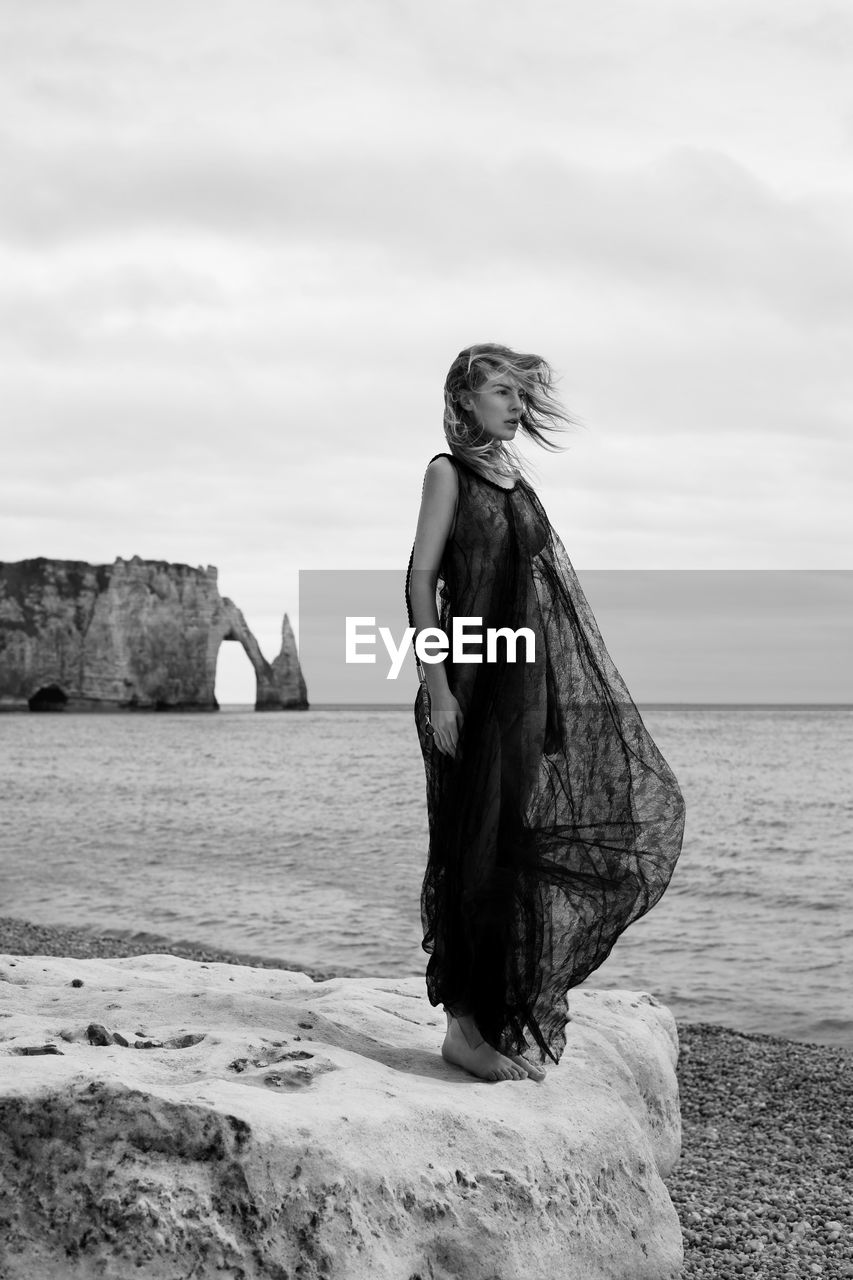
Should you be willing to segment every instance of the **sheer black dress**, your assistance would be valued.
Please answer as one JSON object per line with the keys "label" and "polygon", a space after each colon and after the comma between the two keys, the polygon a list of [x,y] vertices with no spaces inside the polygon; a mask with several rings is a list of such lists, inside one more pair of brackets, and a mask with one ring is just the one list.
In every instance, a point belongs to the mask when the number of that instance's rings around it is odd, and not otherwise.
{"label": "sheer black dress", "polygon": [[[440,752],[428,729],[430,696],[420,664],[414,717],[425,766],[429,848],[421,895],[422,947],[429,956],[425,980],[431,1005],[460,1006],[472,1014],[484,1038],[503,1053],[538,1051],[538,1061],[558,1063],[565,1047],[569,989],[585,980],[605,959],[623,930],[658,902],[670,880],[682,846],[686,806],[676,778],[653,741],[608,652],[566,552],[532,487],[520,477],[511,490],[491,481],[453,455],[449,454],[458,475],[458,504],[439,570],[436,598],[440,628],[451,638],[453,617],[482,618],[469,632],[466,649],[483,655],[482,663],[445,663],[448,683],[464,715],[455,758]],[[498,639],[495,662],[472,637],[490,627],[531,628],[535,638],[535,662],[527,663],[523,638],[516,647],[516,662],[507,661],[507,645]],[[410,626],[414,625],[410,593],[414,547],[404,586]]]}

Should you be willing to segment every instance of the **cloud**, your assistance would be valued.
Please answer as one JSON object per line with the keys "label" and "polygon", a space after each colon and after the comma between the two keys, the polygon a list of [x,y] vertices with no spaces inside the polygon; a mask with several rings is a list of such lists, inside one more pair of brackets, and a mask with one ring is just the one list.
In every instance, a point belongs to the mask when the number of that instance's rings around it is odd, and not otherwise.
{"label": "cloud", "polygon": [[[325,154],[308,156],[286,148],[255,154],[208,143],[207,152],[159,155],[126,153],[37,155],[5,149],[2,166],[8,176],[0,223],[7,238],[44,244],[155,230],[232,236],[256,246],[260,236],[271,251],[279,244],[370,246],[390,256],[415,257],[447,272],[464,264],[483,266],[493,260],[587,266],[665,288],[698,280],[714,291],[754,292],[793,312],[805,307],[809,321],[843,316],[853,281],[853,245],[848,228],[821,213],[819,203],[783,198],[732,157],[712,149],[682,146],[669,150],[661,159],[619,171],[583,167],[549,154],[512,155],[498,161],[468,155],[354,156],[329,148]],[[52,175],[49,186],[38,179],[44,169]]]}

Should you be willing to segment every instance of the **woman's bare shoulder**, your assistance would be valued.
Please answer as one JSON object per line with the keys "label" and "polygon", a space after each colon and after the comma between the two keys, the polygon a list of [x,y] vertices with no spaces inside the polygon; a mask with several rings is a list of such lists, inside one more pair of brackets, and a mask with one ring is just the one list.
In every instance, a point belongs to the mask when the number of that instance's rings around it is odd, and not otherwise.
{"label": "woman's bare shoulder", "polygon": [[457,478],[456,465],[448,454],[439,454],[428,463],[425,475],[439,478],[445,486],[455,485]]}
{"label": "woman's bare shoulder", "polygon": [[453,461],[447,455],[438,455],[428,463],[424,477],[421,502],[421,519],[427,519],[431,522],[438,521],[439,527],[443,529],[445,536],[454,518],[459,495],[459,481]]}

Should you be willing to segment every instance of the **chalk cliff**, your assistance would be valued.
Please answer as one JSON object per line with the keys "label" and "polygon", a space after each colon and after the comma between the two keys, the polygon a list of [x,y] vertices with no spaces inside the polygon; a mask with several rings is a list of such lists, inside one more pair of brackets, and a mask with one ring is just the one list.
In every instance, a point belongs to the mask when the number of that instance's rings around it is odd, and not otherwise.
{"label": "chalk cliff", "polygon": [[307,708],[307,693],[288,616],[284,615],[281,652],[272,664],[265,659],[241,611],[218,591],[216,567],[199,568],[135,557],[105,565],[41,558],[0,564],[0,708],[60,709],[155,708],[218,709],[214,688],[218,650],[223,641],[235,641],[243,645],[257,676],[256,710]]}
{"label": "chalk cliff", "polygon": [[62,1276],[62,1280],[242,1276],[246,1280],[411,1280],[438,1277],[477,1280],[674,1280],[683,1259],[680,1225],[664,1181],[680,1154],[676,1023],[668,1010],[644,992],[576,990],[566,1052],[542,1081],[483,1082],[444,1062],[438,1051],[446,1024],[443,1012],[428,1005],[422,977],[313,980],[300,972],[191,961],[154,954],[124,960],[0,956],[0,1134],[0,1273],[9,1280]]}

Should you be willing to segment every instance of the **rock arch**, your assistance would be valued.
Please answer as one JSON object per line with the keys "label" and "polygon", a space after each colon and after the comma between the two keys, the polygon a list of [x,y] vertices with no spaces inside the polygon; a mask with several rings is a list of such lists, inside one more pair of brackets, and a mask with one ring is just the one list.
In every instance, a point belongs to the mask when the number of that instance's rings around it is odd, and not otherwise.
{"label": "rock arch", "polygon": [[283,617],[281,647],[278,657],[270,664],[264,656],[242,613],[230,599],[224,597],[222,630],[213,657],[214,674],[220,643],[230,641],[241,644],[255,672],[256,680],[256,694],[255,709],[260,711],[285,709],[307,706],[307,693],[299,664],[294,635],[287,614]]}

